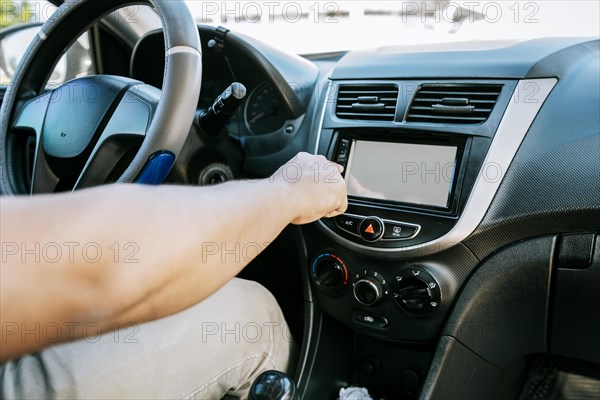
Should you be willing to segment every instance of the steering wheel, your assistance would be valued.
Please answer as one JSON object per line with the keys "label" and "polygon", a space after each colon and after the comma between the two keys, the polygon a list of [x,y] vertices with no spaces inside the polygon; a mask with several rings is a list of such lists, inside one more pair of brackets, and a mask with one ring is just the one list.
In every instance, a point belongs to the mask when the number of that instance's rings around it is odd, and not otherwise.
{"label": "steering wheel", "polygon": [[[5,195],[47,193],[72,190],[114,182],[159,184],[165,179],[184,144],[192,124],[200,91],[202,70],[201,49],[198,29],[185,3],[179,0],[162,1],[158,0],[84,0],[64,3],[44,25],[27,50],[5,95],[0,112],[0,192]],[[94,23],[117,9],[134,4],[152,5],[160,17],[165,35],[165,71],[162,91],[137,80],[107,75],[96,75],[75,79],[45,93],[44,87],[51,72],[65,50]],[[32,149],[34,156],[32,162],[28,156]]]}

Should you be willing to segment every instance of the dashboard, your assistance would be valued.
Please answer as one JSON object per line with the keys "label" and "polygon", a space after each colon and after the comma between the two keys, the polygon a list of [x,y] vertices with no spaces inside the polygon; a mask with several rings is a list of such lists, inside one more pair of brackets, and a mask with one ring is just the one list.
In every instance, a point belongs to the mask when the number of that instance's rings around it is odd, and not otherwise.
{"label": "dashboard", "polygon": [[[206,111],[224,90],[233,82],[239,82],[245,85],[248,93],[241,106],[228,122],[226,129],[230,135],[240,138],[247,136],[272,134],[282,129],[287,119],[278,94],[274,89],[274,84],[268,80],[268,75],[243,55],[234,49],[227,49],[217,43],[214,37],[207,36],[211,39],[203,40],[203,48],[208,49],[203,58],[203,81],[200,96],[198,100],[198,111]],[[142,37],[135,47],[131,63],[131,77],[148,83],[158,88],[162,87],[164,61],[162,56],[164,49],[164,39],[161,30],[148,33]]]}
{"label": "dashboard", "polygon": [[[242,82],[249,90],[244,102],[226,126],[228,141],[233,141],[236,149],[191,134],[171,181],[194,183],[210,163],[230,164],[235,177],[265,177],[300,151],[310,151],[343,165],[350,203],[346,214],[302,227],[299,259],[305,274],[307,306],[311,310],[301,374],[332,373],[312,368],[320,354],[344,354],[343,340],[320,343],[329,318],[345,328],[332,328],[338,337],[355,335],[394,343],[368,356],[388,363],[396,344],[419,347],[412,353],[398,350],[407,361],[399,367],[417,375],[426,398],[444,398],[444,384],[453,385],[458,374],[468,382],[473,372],[489,370],[479,385],[493,386],[501,369],[528,352],[550,351],[600,362],[600,353],[588,350],[600,330],[597,308],[600,298],[597,290],[590,290],[567,312],[558,302],[598,278],[600,238],[600,41],[596,38],[550,38],[525,41],[444,44],[420,50],[400,46],[307,57],[291,56],[260,42],[222,29],[200,26],[204,52],[203,86],[197,109],[204,110],[233,81]],[[132,76],[160,87],[163,66],[149,61],[162,59],[161,32],[153,32],[137,43],[132,62]],[[465,321],[510,327],[504,336],[488,342],[465,331]],[[446,359],[464,360],[459,368],[443,364]],[[584,328],[588,340],[572,340]],[[433,347],[439,369],[428,370],[434,356]],[[475,353],[478,361],[460,358]]]}
{"label": "dashboard", "polygon": [[[318,309],[361,335],[413,347],[414,353],[394,352],[392,343],[378,352],[357,352],[411,375],[420,362],[434,367],[420,369],[421,398],[482,398],[487,398],[503,374],[494,368],[507,369],[524,355],[543,351],[600,362],[592,336],[575,344],[577,332],[600,334],[600,318],[597,309],[600,297],[595,289],[566,301],[586,279],[597,280],[600,224],[600,40],[582,38],[550,38],[525,41],[446,45],[419,50],[399,46],[348,53],[331,67],[311,136],[315,152],[344,165],[350,205],[346,214],[305,228],[308,257],[308,272]],[[584,270],[567,261],[571,240],[581,241]],[[425,356],[413,346],[438,343],[434,355]],[[356,346],[374,346],[373,341],[357,339]],[[481,373],[479,384],[472,386],[472,376]],[[363,382],[379,382],[365,374]]]}

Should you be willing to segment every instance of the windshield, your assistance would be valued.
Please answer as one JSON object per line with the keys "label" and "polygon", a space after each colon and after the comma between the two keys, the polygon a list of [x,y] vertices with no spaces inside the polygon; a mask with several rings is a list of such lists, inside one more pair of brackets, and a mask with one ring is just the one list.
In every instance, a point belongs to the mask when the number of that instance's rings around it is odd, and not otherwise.
{"label": "windshield", "polygon": [[272,45],[293,53],[306,54],[370,48],[392,45],[406,45],[481,40],[501,40],[564,36],[598,36],[600,32],[599,18],[600,10],[598,1],[443,1],[282,1],[223,1],[219,2],[188,0],[188,4],[197,22],[215,26],[222,25],[234,31],[254,37]]}

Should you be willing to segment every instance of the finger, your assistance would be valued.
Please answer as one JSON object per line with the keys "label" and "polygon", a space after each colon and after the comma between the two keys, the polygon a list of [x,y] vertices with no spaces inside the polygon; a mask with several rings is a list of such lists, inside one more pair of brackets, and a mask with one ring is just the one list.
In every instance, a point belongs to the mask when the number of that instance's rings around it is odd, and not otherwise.
{"label": "finger", "polygon": [[336,210],[332,211],[323,217],[326,218],[332,218],[337,216],[343,214],[343,213]]}
{"label": "finger", "polygon": [[345,168],[341,165],[335,162],[327,160],[327,164],[325,165],[325,169],[329,169],[329,171],[332,165],[333,165],[336,170],[341,174],[343,173],[344,169]]}
{"label": "finger", "polygon": [[338,206],[332,211],[327,214],[325,218],[329,218],[337,216],[342,214],[347,210],[348,204],[348,200],[346,196],[344,196]]}
{"label": "finger", "polygon": [[347,196],[343,195],[342,199],[335,211],[342,213],[343,213],[347,210],[348,206],[348,200]]}

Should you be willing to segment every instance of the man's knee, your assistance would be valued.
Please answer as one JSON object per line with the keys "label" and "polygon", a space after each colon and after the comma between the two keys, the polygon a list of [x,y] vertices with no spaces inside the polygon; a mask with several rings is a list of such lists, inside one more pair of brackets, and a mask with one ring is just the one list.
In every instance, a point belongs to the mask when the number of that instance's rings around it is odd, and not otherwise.
{"label": "man's knee", "polygon": [[217,316],[210,327],[205,327],[214,334],[219,332],[222,339],[226,341],[234,340],[250,344],[257,343],[293,342],[289,329],[277,301],[269,291],[257,282],[239,279],[233,279],[210,300],[220,304],[218,308],[222,314]]}
{"label": "man's knee", "polygon": [[[293,370],[297,352],[296,346],[280,308],[273,295],[265,288],[256,282],[239,279],[234,279],[202,304],[205,311],[199,315],[204,315],[202,329],[203,342],[211,347],[220,348],[221,356],[226,358],[237,359],[248,359],[263,360],[250,369],[244,372],[245,380],[251,381],[261,372],[268,369],[274,369],[288,372]],[[212,314],[212,318],[206,319],[206,312]]]}

